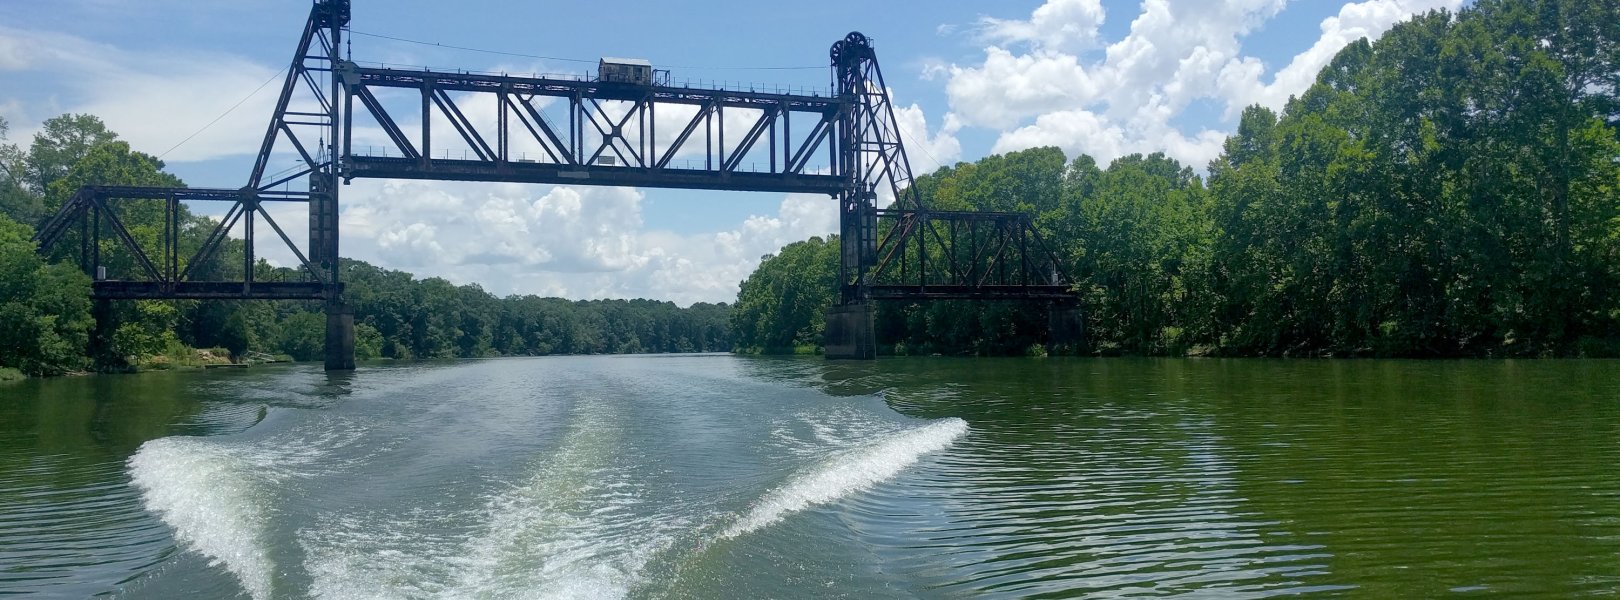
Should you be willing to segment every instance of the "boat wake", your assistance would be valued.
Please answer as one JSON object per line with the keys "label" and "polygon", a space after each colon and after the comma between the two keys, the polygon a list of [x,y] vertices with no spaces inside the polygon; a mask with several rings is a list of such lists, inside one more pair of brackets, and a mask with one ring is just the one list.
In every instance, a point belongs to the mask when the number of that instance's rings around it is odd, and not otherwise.
{"label": "boat wake", "polygon": [[306,470],[329,451],[353,444],[362,432],[344,421],[334,420],[318,430],[299,432],[253,444],[238,444],[198,437],[169,437],[146,442],[127,463],[133,484],[140,491],[145,507],[168,525],[182,546],[197,552],[231,573],[255,600],[272,596],[275,569],[266,535],[282,489],[287,480],[311,474]]}
{"label": "boat wake", "polygon": [[949,418],[890,435],[876,442],[841,452],[769,493],[754,504],[749,511],[721,533],[723,538],[733,538],[771,525],[794,513],[816,505],[829,503],[864,490],[893,477],[928,453],[946,449],[969,430],[966,422],[957,418]]}
{"label": "boat wake", "polygon": [[[295,594],[323,598],[622,598],[654,582],[648,572],[655,563],[678,570],[688,553],[702,553],[709,543],[753,533],[812,507],[836,502],[896,476],[926,455],[949,447],[969,430],[964,420],[951,418],[905,428],[848,411],[804,417],[810,433],[792,453],[807,466],[751,501],[734,510],[663,486],[645,447],[646,432],[626,432],[627,417],[611,402],[583,399],[573,406],[566,431],[555,449],[534,463],[517,483],[486,482],[460,491],[484,500],[417,503],[417,508],[322,509],[303,505],[279,506],[303,499],[287,485],[317,473],[341,478],[359,463],[339,460],[330,450],[353,444],[359,433],[348,427],[270,438],[249,444],[180,437],[150,441],[129,461],[130,472],[147,508],[169,526],[184,548],[202,555],[229,573],[256,600]],[[308,584],[286,582],[277,539],[295,538]],[[294,509],[307,513],[301,521],[285,511]]]}

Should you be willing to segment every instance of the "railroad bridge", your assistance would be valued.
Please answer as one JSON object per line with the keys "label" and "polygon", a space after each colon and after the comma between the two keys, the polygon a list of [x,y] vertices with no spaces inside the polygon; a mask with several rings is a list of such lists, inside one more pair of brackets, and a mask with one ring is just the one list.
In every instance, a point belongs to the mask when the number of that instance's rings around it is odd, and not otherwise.
{"label": "railroad bridge", "polygon": [[[521,76],[363,66],[341,55],[350,23],[350,0],[314,0],[246,186],[236,189],[160,188],[94,186],[82,188],[36,234],[42,251],[77,241],[81,268],[92,275],[95,300],[164,299],[310,300],[323,301],[327,320],[325,363],[328,371],[354,368],[353,312],[345,301],[339,268],[339,190],[355,178],[377,178],[649,187],[825,194],[839,202],[841,256],[837,302],[827,313],[826,353],[829,358],[874,358],[873,301],[896,299],[1048,300],[1053,304],[1053,336],[1072,335],[1076,318],[1071,288],[1058,262],[1025,213],[932,211],[919,198],[894,110],[871,41],[853,32],[830,48],[833,89],[824,93],[671,85],[666,78],[611,76],[606,61],[599,77]],[[228,203],[230,207],[199,249],[181,249],[179,203]],[[299,281],[256,281],[254,244],[265,238],[284,244],[298,260]],[[160,202],[167,217],[159,248],[142,247],[121,220],[122,205]],[[242,279],[212,280],[201,269],[232,235],[245,242]],[[301,248],[263,207],[274,202],[306,203],[309,215],[307,243]],[[110,274],[99,251],[105,238],[116,240],[135,260]],[[496,107],[494,125],[467,117],[475,102]],[[297,155],[295,168],[269,174],[272,156]],[[356,125],[368,139],[356,144]]]}

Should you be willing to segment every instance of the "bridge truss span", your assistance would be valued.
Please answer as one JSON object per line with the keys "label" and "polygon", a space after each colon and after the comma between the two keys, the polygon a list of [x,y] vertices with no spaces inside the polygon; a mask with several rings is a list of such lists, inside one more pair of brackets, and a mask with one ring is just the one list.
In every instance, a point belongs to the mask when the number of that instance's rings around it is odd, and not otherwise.
{"label": "bridge truss span", "polygon": [[[836,307],[828,313],[828,357],[873,358],[872,302],[878,300],[1035,300],[1072,304],[1067,278],[1027,214],[932,211],[920,198],[886,84],[869,38],[855,32],[834,44],[830,54],[834,89],[824,95],[792,90],[668,85],[667,79],[519,75],[404,69],[360,65],[341,54],[350,21],[350,0],[314,0],[246,186],[235,190],[86,187],[38,233],[42,252],[63,253],[59,246],[78,240],[81,266],[97,277],[94,290],[99,299],[323,299],[328,317],[327,369],[353,369],[352,315],[343,298],[338,262],[340,189],[351,180],[370,178],[616,186],[824,194],[839,204],[841,255]],[[302,282],[255,282],[255,227],[262,222],[297,256]],[[167,218],[159,249],[145,248],[119,219],[121,203],[161,201]],[[199,248],[181,248],[180,203],[229,202],[230,208]],[[263,209],[263,202],[305,202],[309,213],[308,237],[302,248]],[[217,249],[233,236],[242,236],[244,263],[239,270],[215,268]],[[100,251],[102,237],[119,240],[124,251],[110,273]]]}
{"label": "bridge truss span", "polygon": [[[635,85],[573,79],[413,71],[361,67],[348,62],[340,72],[357,105],[344,136],[343,178],[408,178],[836,194],[846,183],[829,169],[836,154],[835,130],[848,101],[835,97],[735,90]],[[372,141],[356,144],[353,124],[376,124]]]}
{"label": "bridge truss span", "polygon": [[[93,277],[92,296],[99,300],[166,299],[232,299],[325,300],[331,277],[309,259],[287,231],[264,209],[267,202],[309,202],[308,194],[229,189],[99,186],[82,187],[35,235],[42,250],[74,254],[82,269]],[[273,236],[299,260],[298,279],[289,282],[256,278],[256,237]],[[182,204],[228,204],[227,212],[218,220],[209,222],[206,236],[195,247],[185,243],[179,231],[199,224],[182,220]],[[126,224],[131,213],[162,214],[162,231],[144,236]],[[233,239],[241,240],[242,263],[231,265],[218,263],[222,248]],[[105,249],[116,249],[118,256],[105,256]]]}

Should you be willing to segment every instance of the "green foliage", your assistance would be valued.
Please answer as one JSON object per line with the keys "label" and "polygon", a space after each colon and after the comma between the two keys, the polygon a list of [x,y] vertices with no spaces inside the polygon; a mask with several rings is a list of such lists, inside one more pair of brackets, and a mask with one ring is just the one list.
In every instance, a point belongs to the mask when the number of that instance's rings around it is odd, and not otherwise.
{"label": "green foliage", "polygon": [[111,354],[133,362],[140,357],[164,354],[179,342],[175,329],[180,313],[170,301],[134,301],[132,310],[125,313],[113,330]]}
{"label": "green foliage", "polygon": [[764,257],[759,268],[741,284],[737,306],[730,319],[737,346],[748,351],[792,355],[796,347],[820,345],[824,327],[824,313],[832,301],[836,280],[839,247],[837,236],[824,239],[816,237],[786,246],[777,255]]}
{"label": "green foliage", "polygon": [[26,155],[17,145],[8,143],[9,123],[0,116],[0,216],[5,216],[20,223],[29,224],[37,222],[44,214],[43,202],[39,195],[31,193],[28,188]]}
{"label": "green foliage", "polygon": [[[28,151],[26,171],[27,186],[39,194],[52,189],[57,182],[67,177],[93,149],[116,140],[117,136],[107,128],[99,118],[86,114],[65,114],[44,122]],[[48,207],[53,210],[60,205],[60,197],[56,203]]]}
{"label": "green foliage", "polygon": [[82,369],[86,366],[85,353],[93,323],[90,317],[89,282],[83,275],[63,265],[47,265],[37,256],[30,228],[0,215],[0,366],[12,368],[34,376],[59,374]]}
{"label": "green foliage", "polygon": [[382,334],[374,327],[365,323],[360,323],[355,326],[355,356],[357,360],[373,360],[382,357],[382,349],[384,341]]}
{"label": "green foliage", "polygon": [[253,329],[250,324],[248,314],[244,311],[234,311],[219,330],[218,339],[220,346],[226,349],[233,361],[240,359],[256,341]]}
{"label": "green foliage", "polygon": [[673,303],[644,300],[573,301],[525,295],[497,298],[476,285],[456,286],[440,278],[418,280],[407,273],[379,268],[360,261],[343,260],[342,267],[347,297],[356,314],[356,358],[461,358],[579,354],[705,352],[730,351],[729,305],[698,303],[682,310]]}
{"label": "green foliage", "polygon": [[1218,236],[1215,248],[1220,276],[1210,294],[1221,299],[1214,338],[1227,352],[1244,354],[1507,355],[1578,355],[1597,339],[1616,338],[1617,209],[1615,184],[1620,175],[1614,123],[1616,60],[1613,3],[1489,1],[1455,15],[1436,11],[1395,28],[1375,43],[1356,43],[1340,53],[1305,94],[1291,102],[1281,119],[1253,108],[1210,174]]}
{"label": "green foliage", "polygon": [[[1603,356],[1620,346],[1620,78],[1620,4],[1602,0],[1483,0],[1459,13],[1432,12],[1395,27],[1374,43],[1360,39],[1341,50],[1304,94],[1291,100],[1281,114],[1259,106],[1248,108],[1203,183],[1191,170],[1161,155],[1122,157],[1103,169],[1085,155],[1066,166],[1057,149],[1028,150],[950,167],[916,180],[926,204],[944,209],[1015,210],[1032,213],[1078,285],[1093,351],[1151,354],[1462,356]],[[1016,354],[1040,338],[1039,308],[987,303],[879,304],[878,341],[900,353]],[[801,255],[788,258],[769,257],[744,287],[734,323],[740,338],[778,344],[815,338],[816,326],[780,315],[815,313],[819,308],[793,305],[771,282],[805,283]],[[835,248],[820,256],[819,271],[837,267]]]}
{"label": "green foliage", "polygon": [[278,353],[288,355],[298,361],[315,361],[323,359],[325,344],[325,318],[321,313],[311,312],[299,312],[293,314],[280,323],[281,336],[274,348]]}
{"label": "green foliage", "polygon": [[1181,326],[1197,318],[1198,299],[1190,288],[1200,284],[1208,265],[1208,245],[1211,233],[1206,194],[1201,182],[1192,170],[1160,154],[1150,156],[1132,155],[1118,159],[1104,171],[1088,170],[1085,162],[1077,165],[1088,185],[1075,187],[1066,195],[1063,214],[1055,219],[1058,228],[1068,234],[1058,241],[1070,260],[1070,272],[1076,279],[1093,336],[1125,352],[1152,354],[1165,353],[1181,345]]}

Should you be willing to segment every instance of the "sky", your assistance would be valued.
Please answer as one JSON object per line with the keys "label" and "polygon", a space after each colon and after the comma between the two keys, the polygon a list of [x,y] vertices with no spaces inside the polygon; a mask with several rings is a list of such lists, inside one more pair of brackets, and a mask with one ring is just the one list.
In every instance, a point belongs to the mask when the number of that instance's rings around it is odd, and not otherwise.
{"label": "sky", "polygon": [[[1103,164],[1126,154],[1163,152],[1203,172],[1245,107],[1256,103],[1280,110],[1344,45],[1432,9],[1458,10],[1465,0],[1033,0],[898,2],[827,0],[816,4],[764,2],[549,2],[354,0],[351,45],[356,62],[511,73],[583,73],[601,56],[645,57],[679,81],[831,88],[827,48],[852,30],[873,39],[915,172],[1020,149],[1057,145],[1072,159],[1084,152]],[[837,228],[836,202],[825,196],[517,184],[358,180],[341,191],[342,254],[378,265],[480,286],[496,295],[533,294],[580,299],[644,297],[686,304],[734,301],[739,284],[767,253]],[[137,150],[160,156],[189,186],[237,188],[245,184],[307,12],[308,0],[0,0],[0,116],[11,123],[10,141],[26,145],[44,120],[65,113],[94,113]],[[300,207],[286,206],[273,213],[289,234],[308,226]],[[292,255],[261,240],[258,254],[280,264],[293,264]],[[292,155],[278,155],[271,170],[293,163]],[[201,214],[223,213],[223,207],[196,206]]]}

